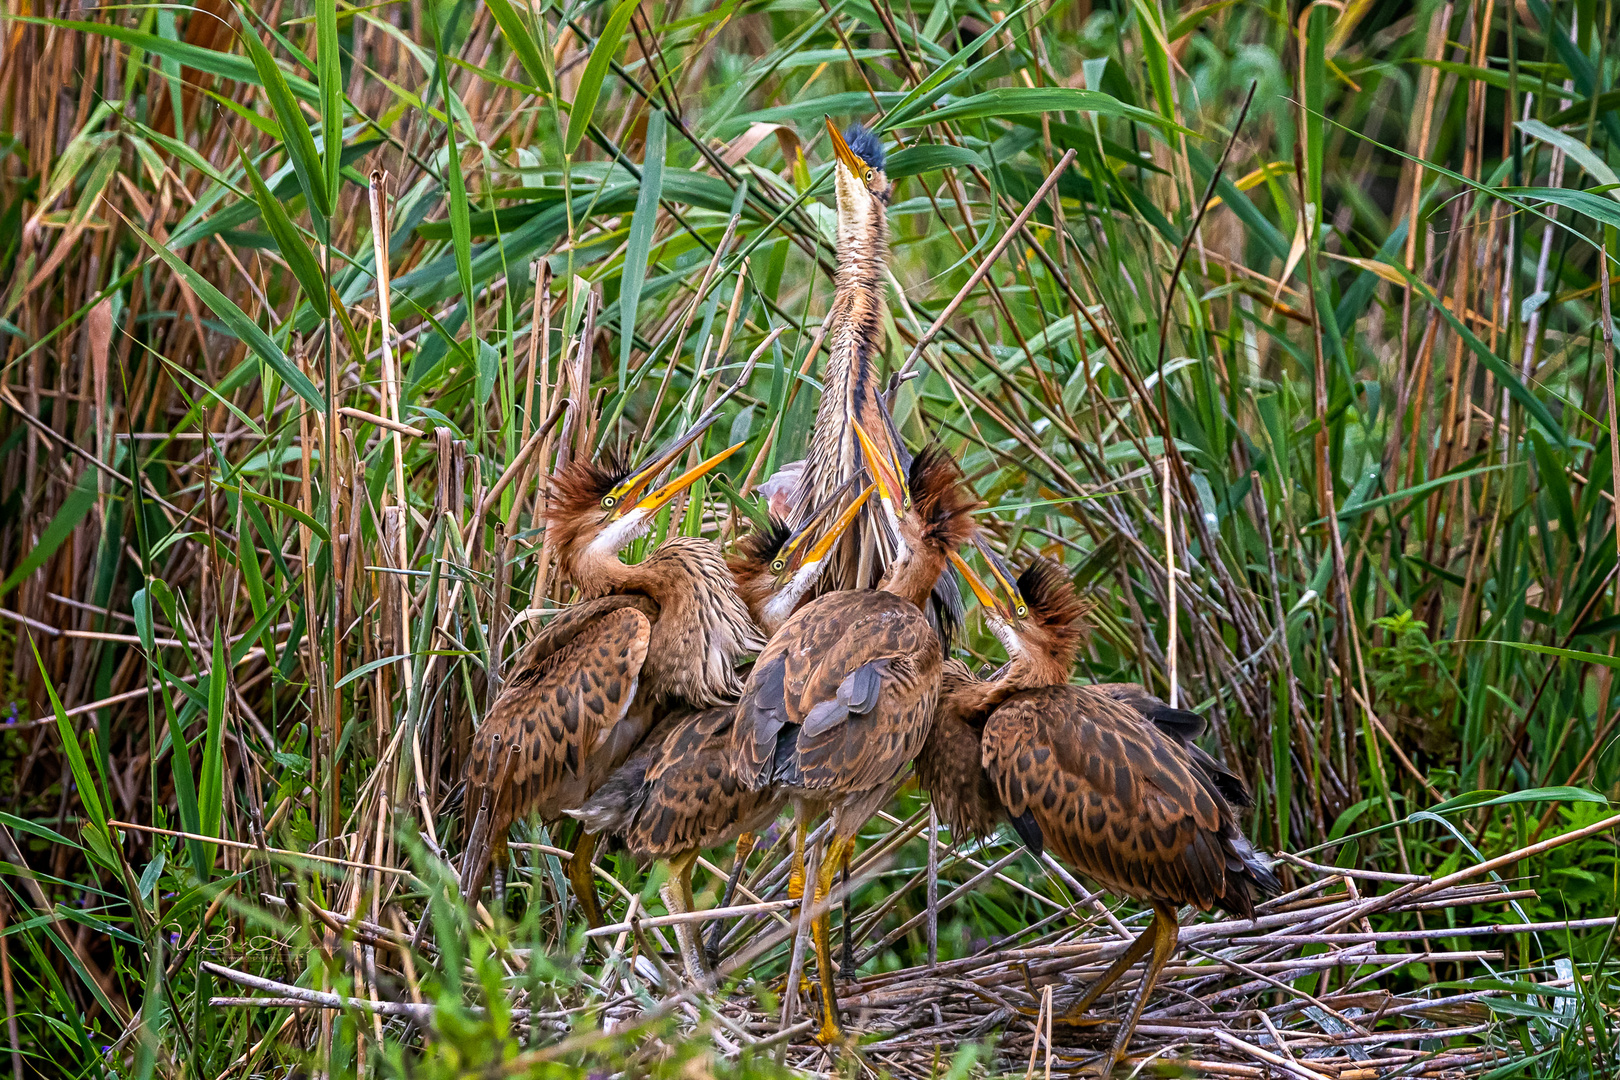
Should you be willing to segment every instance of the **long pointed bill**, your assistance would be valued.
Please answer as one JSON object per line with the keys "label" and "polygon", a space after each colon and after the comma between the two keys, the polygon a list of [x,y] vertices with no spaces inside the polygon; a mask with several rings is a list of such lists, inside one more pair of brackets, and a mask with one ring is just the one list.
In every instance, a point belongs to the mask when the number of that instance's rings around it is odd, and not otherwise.
{"label": "long pointed bill", "polygon": [[633,506],[633,510],[642,512],[648,516],[652,514],[744,446],[745,442],[740,442],[713,456],[648,494]]}
{"label": "long pointed bill", "polygon": [[828,497],[818,506],[814,508],[804,522],[792,532],[782,549],[781,554],[784,558],[798,550],[808,538],[810,534],[818,530],[827,519],[833,516],[841,500],[858,486],[862,478],[860,473],[852,475],[836,487]]}
{"label": "long pointed bill", "polygon": [[861,176],[868,167],[851,149],[829,116],[824,118],[825,126],[831,141],[832,148],[836,158],[857,177]]}
{"label": "long pointed bill", "polygon": [[976,535],[973,541],[975,546],[990,568],[997,587],[1006,601],[1006,610],[1021,617],[1027,610],[1027,606],[1006,563],[989,546],[982,536]]}
{"label": "long pointed bill", "polygon": [[956,551],[952,550],[948,554],[949,560],[966,581],[982,608],[988,613],[1000,614],[1000,610],[995,595],[991,589]]}
{"label": "long pointed bill", "polygon": [[848,421],[856,432],[868,469],[876,483],[878,499],[892,520],[898,524],[900,517],[900,508],[907,503],[904,482],[893,469],[893,463],[882,453],[855,418],[850,414]]}
{"label": "long pointed bill", "polygon": [[635,507],[643,492],[653,479],[669,467],[714,424],[718,417],[716,412],[700,418],[694,426],[656,454],[649,462],[634,472],[611,491],[612,504],[619,512],[614,516],[622,516]]}
{"label": "long pointed bill", "polygon": [[806,567],[816,565],[823,561],[836,543],[858,516],[862,508],[876,488],[876,484],[869,484],[861,493],[832,523],[828,529],[806,554],[802,565]]}

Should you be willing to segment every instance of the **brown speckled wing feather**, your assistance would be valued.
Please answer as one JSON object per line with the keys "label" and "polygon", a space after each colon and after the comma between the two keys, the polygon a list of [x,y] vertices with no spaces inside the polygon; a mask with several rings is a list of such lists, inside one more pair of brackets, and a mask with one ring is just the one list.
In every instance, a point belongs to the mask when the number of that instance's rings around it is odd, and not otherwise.
{"label": "brown speckled wing feather", "polygon": [[[554,819],[564,808],[578,804],[619,765],[646,732],[647,716],[631,708],[646,655],[651,626],[645,598],[612,597],[564,611],[526,652],[473,740],[465,802],[472,814],[489,788],[497,837],[516,816],[533,811]],[[508,776],[501,778],[501,767],[517,745]]]}
{"label": "brown speckled wing feather", "polygon": [[629,594],[614,594],[572,604],[558,612],[512,660],[508,667],[502,689],[504,694],[520,681],[540,677],[555,664],[554,657],[571,643],[585,629],[591,627],[600,616],[625,608],[641,611],[650,622],[658,617],[658,604],[648,596]]}
{"label": "brown speckled wing feather", "polygon": [[1054,854],[1110,890],[1142,899],[1194,905],[1206,911],[1228,895],[1226,836],[1233,831],[1231,811],[1174,740],[1134,710],[1089,687],[1064,686],[1026,692],[1011,699],[991,716],[982,737],[982,763],[1011,815],[1031,814]]}
{"label": "brown speckled wing feather", "polygon": [[1193,741],[1204,733],[1206,726],[1204,718],[1197,713],[1172,707],[1138,684],[1120,683],[1096,684],[1095,689],[1130,707],[1152,722],[1163,732],[1178,740],[1196,765],[1215,785],[1225,799],[1234,806],[1246,808],[1253,806],[1252,794],[1243,778],[1223,763],[1206,752]]}
{"label": "brown speckled wing feather", "polygon": [[752,788],[774,782],[794,787],[829,792],[864,792],[888,782],[918,751],[931,723],[942,663],[938,638],[921,612],[907,601],[882,591],[828,593],[800,610],[781,629],[757,660],[741,699],[733,745],[740,774]]}
{"label": "brown speckled wing feather", "polygon": [[669,857],[685,851],[719,846],[776,818],[784,801],[780,795],[769,791],[752,792],[740,784],[729,751],[730,730],[735,716],[735,707],[725,706],[700,712],[675,727],[654,752],[646,772],[643,804],[623,838],[632,852],[643,857]]}

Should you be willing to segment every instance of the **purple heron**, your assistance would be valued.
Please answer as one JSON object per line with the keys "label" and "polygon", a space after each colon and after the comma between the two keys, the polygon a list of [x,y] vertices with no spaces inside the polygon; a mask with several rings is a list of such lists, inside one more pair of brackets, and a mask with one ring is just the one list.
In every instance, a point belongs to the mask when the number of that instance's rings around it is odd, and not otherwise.
{"label": "purple heron", "polygon": [[[739,782],[729,741],[737,707],[728,704],[664,721],[580,809],[567,811],[593,833],[619,836],[633,856],[666,861],[670,873],[660,892],[671,915],[691,911],[695,905],[690,881],[699,852],[737,841],[737,853],[721,906],[728,904],[757,830],[776,819],[787,797],[772,789],[751,789]],[[769,634],[778,629],[804,597],[829,552],[855,518],[874,488],[870,485],[808,546],[803,546],[829,515],[834,503],[830,500],[799,530],[791,532],[778,520],[743,540],[729,562],[739,593],[757,622]],[[692,923],[673,926],[688,979],[700,986],[712,986]]]}
{"label": "purple heron", "polygon": [[954,561],[984,608],[988,622],[1009,653],[1009,663],[987,680],[976,679],[959,662],[948,663],[934,726],[916,765],[920,782],[955,835],[988,835],[1006,820],[1034,853],[1049,848],[1055,856],[1109,891],[1151,905],[1152,923],[1057,1021],[1076,1023],[1106,989],[1146,955],[1147,967],[1121,1027],[1102,1063],[1103,1076],[1122,1058],[1155,983],[1179,944],[1178,908],[1185,905],[1251,918],[1257,894],[1274,895],[1280,888],[1269,864],[1239,831],[1232,803],[1251,802],[1240,780],[1191,743],[1203,730],[1202,717],[1166,706],[1137,685],[1081,686],[1068,684],[1086,609],[1060,567],[1038,559],[1014,583],[1000,559],[981,545],[996,584],[991,589],[958,557]]}
{"label": "purple heron", "polygon": [[[823,810],[833,814],[814,889],[816,904],[829,894],[835,872],[864,822],[880,807],[892,781],[917,753],[929,731],[944,660],[940,640],[922,610],[955,549],[976,533],[973,511],[979,507],[955,462],[939,447],[929,447],[914,458],[909,481],[914,500],[892,524],[899,544],[896,556],[876,589],[827,592],[791,615],[758,657],[743,692],[732,729],[732,748],[739,777],[749,790],[778,792],[795,805],[794,870],[789,883],[789,897],[803,898],[805,837],[809,822]],[[812,923],[821,992],[822,1017],[818,1039],[842,1042],[831,957],[829,913],[822,913]],[[895,517],[899,483],[882,454],[857,423],[856,431],[886,512]]]}
{"label": "purple heron", "polygon": [[[658,510],[737,449],[734,445],[657,488],[653,483],[719,415],[713,412],[638,469],[611,460],[572,463],[553,477],[545,515],[562,574],[580,590],[581,599],[561,612],[519,656],[502,691],[473,739],[465,803],[472,820],[460,879],[464,896],[475,895],[492,860],[497,866],[496,888],[501,887],[509,825],[517,818],[534,812],[549,821],[582,804],[635,749],[661,716],[733,702],[742,687],[736,663],[765,643],[742,601],[717,543],[709,539],[670,536],[638,565],[623,564],[618,553],[647,532]],[[590,867],[597,837],[583,834],[569,863],[569,879],[591,924],[602,924]]]}

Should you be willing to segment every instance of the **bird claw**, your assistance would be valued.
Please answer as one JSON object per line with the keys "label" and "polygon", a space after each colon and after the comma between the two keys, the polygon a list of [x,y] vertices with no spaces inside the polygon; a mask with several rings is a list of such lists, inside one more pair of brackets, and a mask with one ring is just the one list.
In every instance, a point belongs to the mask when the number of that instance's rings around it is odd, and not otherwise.
{"label": "bird claw", "polygon": [[844,1031],[836,1021],[824,1021],[814,1035],[814,1039],[826,1048],[850,1051],[854,1051],[857,1044],[855,1038]]}
{"label": "bird claw", "polygon": [[[1089,1009],[1081,1012],[1071,1010],[1055,1014],[1052,1018],[1053,1024],[1071,1027],[1087,1027],[1098,1026],[1109,1022],[1109,1018],[1095,1015]],[[1044,1020],[1046,1013],[1039,1007],[1014,1005],[1010,1007],[1016,1015],[1033,1020]]]}
{"label": "bird claw", "polygon": [[1127,1063],[1127,1058],[1122,1054],[1117,1056],[1111,1052],[1105,1052],[1098,1061],[1083,1066],[1077,1071],[1076,1075],[1084,1077],[1095,1077],[1099,1080],[1105,1080],[1112,1077],[1117,1067]]}

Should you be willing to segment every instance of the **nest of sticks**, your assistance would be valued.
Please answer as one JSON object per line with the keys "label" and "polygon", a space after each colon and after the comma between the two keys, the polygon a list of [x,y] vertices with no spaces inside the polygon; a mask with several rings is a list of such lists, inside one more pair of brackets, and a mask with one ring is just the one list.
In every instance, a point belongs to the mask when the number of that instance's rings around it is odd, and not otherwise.
{"label": "nest of sticks", "polygon": [[[1179,952],[1159,981],[1118,1076],[1178,1071],[1213,1076],[1362,1080],[1384,1077],[1469,1077],[1482,1075],[1525,1053],[1504,1027],[1530,1005],[1580,1024],[1571,999],[1572,967],[1530,971],[1509,960],[1508,943],[1525,935],[1615,925],[1614,917],[1569,923],[1529,923],[1521,910],[1537,893],[1502,878],[1497,871],[1590,831],[1583,829],[1442,877],[1339,868],[1284,854],[1276,867],[1294,887],[1259,906],[1254,920],[1182,917]],[[854,913],[857,968],[905,935],[936,930],[940,913],[994,876],[1052,907],[1045,919],[966,958],[920,965],[838,983],[846,1030],[859,1036],[859,1055],[872,1069],[915,1078],[941,1075],[960,1045],[993,1043],[993,1072],[1074,1073],[1101,1059],[1137,986],[1138,964],[1077,1024],[1061,1022],[1067,1008],[1148,923],[1150,911],[1121,917],[1046,857],[1045,868],[1077,898],[1062,904],[1001,872],[1027,852],[1014,850],[930,852],[930,870],[916,870],[873,911]],[[790,993],[778,1014],[765,1012],[747,974],[768,959],[791,955],[790,971],[804,970],[788,902],[768,899],[731,907],[720,972],[733,992],[692,1009],[693,991],[686,990],[689,1015],[706,1017],[722,1048],[764,1044],[795,1069],[818,1074],[837,1071],[838,1052],[814,1041],[816,1025]],[[713,919],[707,910],[684,916],[633,917],[592,934],[617,936],[627,958],[621,986],[665,999],[683,983],[660,933],[673,921]],[[846,884],[827,903],[894,869],[894,854],[929,824],[926,808],[867,849]],[[888,911],[912,888],[928,889],[927,910],[886,928]],[[1394,991],[1428,982],[1407,977],[1412,965],[1439,966],[1449,990]],[[785,861],[762,872],[749,894],[772,898],[786,872]],[[1415,929],[1375,930],[1374,921],[1409,924]]]}
{"label": "nest of sticks", "polygon": [[[1544,1018],[1541,1043],[1582,1036],[1594,1013],[1574,1007],[1574,967],[1525,965],[1524,936],[1616,925],[1614,916],[1567,923],[1531,923],[1522,912],[1536,891],[1498,875],[1522,860],[1617,825],[1617,816],[1438,878],[1331,866],[1284,853],[1277,866],[1290,891],[1259,905],[1254,920],[1182,917],[1179,952],[1159,981],[1117,1076],[1172,1074],[1336,1080],[1477,1077],[1525,1055],[1527,1047],[1505,1026],[1532,1011]],[[849,921],[857,970],[908,935],[926,934],[932,952],[941,914],[992,879],[1037,901],[1047,915],[963,958],[922,964],[837,983],[845,1030],[856,1036],[863,1076],[941,1077],[959,1047],[992,1046],[991,1074],[1075,1074],[1101,1059],[1137,986],[1138,964],[1076,1024],[1062,1022],[1067,1006],[1140,933],[1151,913],[1109,907],[1047,856],[1044,877],[1021,880],[1004,872],[1029,854],[1021,847],[942,847],[930,842],[926,867],[901,866],[901,848],[920,837],[936,837],[926,807],[905,821],[880,814],[883,832],[856,859],[849,880],[825,901],[831,906],[881,876],[899,881],[884,900]],[[789,862],[766,853],[732,907],[671,915],[644,912],[638,895],[598,868],[624,904],[621,922],[591,931],[580,982],[570,999],[526,1000],[521,977],[511,981],[510,1013],[542,1057],[588,1048],[601,1031],[621,1034],[672,1020],[681,1034],[703,1033],[722,1054],[769,1053],[797,1071],[826,1075],[846,1070],[846,1050],[816,1043],[813,993],[801,1005],[797,991],[808,938],[783,892]],[[354,1010],[425,1031],[435,1026],[434,1005],[314,991],[209,962],[210,973],[264,996],[213,998],[214,1005]],[[312,918],[351,946],[354,963],[381,972],[386,951],[437,953],[431,938],[401,919],[388,927],[305,903]],[[681,975],[670,929],[677,922],[709,923],[726,919],[719,970],[725,991],[705,994]],[[537,859],[569,854],[546,844],[512,844]],[[503,959],[514,976],[526,965],[527,949],[509,949]],[[1410,977],[1412,965],[1438,966],[1445,982]],[[894,912],[908,895],[918,912],[902,920]],[[724,867],[699,863],[721,881]]]}

